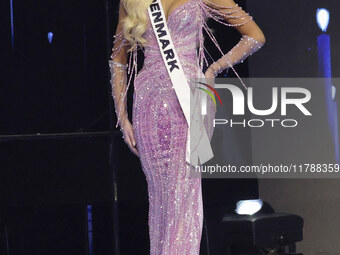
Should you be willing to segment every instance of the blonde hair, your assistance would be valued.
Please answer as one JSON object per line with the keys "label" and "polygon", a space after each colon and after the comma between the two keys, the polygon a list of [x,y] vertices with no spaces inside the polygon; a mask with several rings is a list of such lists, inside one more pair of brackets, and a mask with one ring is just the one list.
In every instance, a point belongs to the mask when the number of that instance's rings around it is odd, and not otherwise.
{"label": "blonde hair", "polygon": [[141,36],[146,30],[148,22],[147,10],[153,0],[121,0],[125,9],[127,14],[122,21],[123,23],[123,30],[125,38],[130,42],[131,48],[127,51],[132,51],[136,46],[137,48],[138,42],[141,46],[145,46],[148,42]]}

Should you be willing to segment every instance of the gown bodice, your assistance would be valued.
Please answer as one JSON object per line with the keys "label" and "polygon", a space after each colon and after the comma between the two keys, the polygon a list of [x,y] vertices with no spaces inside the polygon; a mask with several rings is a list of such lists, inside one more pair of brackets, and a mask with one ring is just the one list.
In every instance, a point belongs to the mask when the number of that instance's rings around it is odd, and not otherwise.
{"label": "gown bodice", "polygon": [[[189,0],[176,8],[169,14],[167,22],[169,32],[179,57],[181,61],[182,65],[193,65],[196,59],[197,49],[199,45],[199,38],[202,20],[201,10],[197,0]],[[157,63],[163,64],[162,58],[154,31],[153,31],[150,19],[147,13],[149,23],[143,36],[148,41],[148,45],[145,48],[144,52],[145,58],[145,62],[144,66]]]}

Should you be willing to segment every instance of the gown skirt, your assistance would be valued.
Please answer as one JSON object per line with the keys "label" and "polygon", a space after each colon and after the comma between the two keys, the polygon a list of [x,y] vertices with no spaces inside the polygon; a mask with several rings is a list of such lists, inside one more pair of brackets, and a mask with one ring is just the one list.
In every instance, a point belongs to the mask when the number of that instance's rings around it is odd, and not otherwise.
{"label": "gown skirt", "polygon": [[[186,162],[185,157],[188,126],[176,94],[162,58],[160,54],[156,38],[150,24],[145,35],[151,45],[145,48],[145,56],[143,68],[139,72],[134,81],[134,90],[132,116],[133,128],[142,168],[146,178],[148,191],[149,205],[148,219],[150,242],[150,255],[199,255],[203,223],[203,208],[201,182],[201,178],[190,176],[190,172],[195,170]],[[184,71],[189,83],[191,78],[197,78],[198,72],[202,72],[198,64],[196,51],[198,43],[201,22],[199,13],[200,9],[195,0],[191,0],[174,11],[169,18],[168,23],[169,30]],[[213,104],[208,102],[208,111],[210,115],[205,120],[205,125],[211,127],[208,123],[214,118]],[[213,130],[208,128],[207,132],[210,140]]]}

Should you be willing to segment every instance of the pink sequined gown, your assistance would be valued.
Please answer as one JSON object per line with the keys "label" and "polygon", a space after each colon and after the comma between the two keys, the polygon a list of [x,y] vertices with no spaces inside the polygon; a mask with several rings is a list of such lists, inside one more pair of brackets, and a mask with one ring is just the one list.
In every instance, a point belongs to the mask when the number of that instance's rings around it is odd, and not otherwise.
{"label": "pink sequined gown", "polygon": [[[201,178],[188,178],[190,169],[185,160],[186,139],[188,130],[186,121],[160,53],[156,38],[153,31],[149,19],[149,24],[145,36],[150,43],[145,49],[145,56],[144,65],[138,74],[134,82],[133,121],[134,132],[142,166],[148,184],[149,206],[149,228],[151,255],[195,255],[199,254],[203,217]],[[189,82],[190,77],[197,78],[196,73],[201,70],[197,64],[196,48],[199,42],[201,23],[200,8],[196,1],[190,0],[173,11],[168,18],[168,27],[186,76]],[[211,137],[212,129],[208,133]]]}
{"label": "pink sequined gown", "polygon": [[[186,121],[161,55],[150,21],[144,35],[149,44],[144,49],[145,58],[143,68],[137,73],[137,53],[136,49],[132,52],[128,69],[135,72],[132,118],[133,129],[143,171],[147,179],[149,202],[149,217],[150,255],[199,255],[203,221],[203,209],[201,183],[201,178],[188,176],[193,169],[185,160],[187,134],[188,130]],[[193,86],[189,79],[200,77],[205,57],[203,43],[203,28],[207,33],[209,37],[224,55],[206,23],[207,18],[212,18],[221,23],[228,25],[223,18],[223,13],[209,9],[201,0],[188,0],[171,12],[167,20],[168,28],[190,86]],[[251,54],[259,48],[252,38],[245,37],[227,54],[232,64],[236,64],[243,60],[249,53]],[[112,62],[112,77],[114,98],[124,94],[120,89],[124,81],[123,76],[124,72],[121,64]],[[211,99],[207,101],[207,114],[204,120],[204,124],[210,140],[212,138],[213,130],[212,120],[215,116],[215,108]],[[250,21],[251,17],[243,21],[239,25],[245,24]],[[116,38],[118,42],[122,37],[121,32]],[[233,14],[233,8],[230,9],[229,16]],[[113,52],[119,52],[119,45]],[[128,81],[126,92],[129,86],[130,81]]]}

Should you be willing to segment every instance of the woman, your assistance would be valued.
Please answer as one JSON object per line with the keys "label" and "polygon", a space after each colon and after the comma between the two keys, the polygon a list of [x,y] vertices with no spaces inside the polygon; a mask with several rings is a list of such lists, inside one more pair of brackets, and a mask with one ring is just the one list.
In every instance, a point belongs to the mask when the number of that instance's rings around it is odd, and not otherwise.
{"label": "woman", "polygon": [[[199,254],[203,217],[201,178],[189,178],[192,167],[185,159],[185,151],[188,132],[188,126],[161,55],[160,49],[148,15],[148,8],[153,0],[121,0],[119,11],[119,21],[116,32],[112,54],[109,61],[111,74],[112,93],[114,100],[117,117],[117,125],[120,125],[124,140],[132,152],[140,158],[142,168],[147,180],[149,200],[149,217],[150,255],[195,255]],[[203,41],[203,28],[207,32],[208,36],[215,44],[222,54],[221,58],[210,65],[204,74],[207,79],[216,77],[219,73],[230,67],[234,70],[233,65],[237,64],[256,51],[265,43],[265,37],[250,15],[246,13],[232,0],[161,0],[170,34],[187,79],[196,78],[202,72],[203,64],[207,62],[204,52]],[[226,54],[223,53],[206,23],[207,18],[212,18],[221,23],[228,26],[233,26],[241,33],[242,37],[238,44]],[[134,86],[132,125],[128,118],[126,98],[126,93],[130,83],[133,71],[135,75]],[[210,140],[213,133],[211,122],[215,115],[216,109],[210,99],[208,103],[208,113],[204,123]],[[144,51],[145,58],[143,67],[137,75],[137,51],[138,47]],[[130,74],[130,81],[127,80],[127,74]],[[131,52],[129,62],[127,55]]]}

